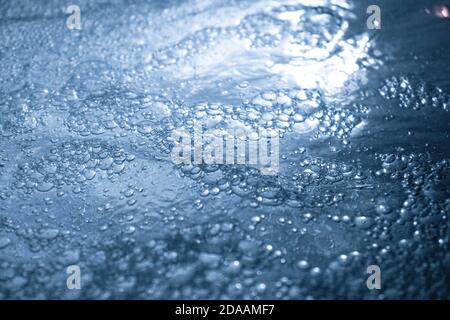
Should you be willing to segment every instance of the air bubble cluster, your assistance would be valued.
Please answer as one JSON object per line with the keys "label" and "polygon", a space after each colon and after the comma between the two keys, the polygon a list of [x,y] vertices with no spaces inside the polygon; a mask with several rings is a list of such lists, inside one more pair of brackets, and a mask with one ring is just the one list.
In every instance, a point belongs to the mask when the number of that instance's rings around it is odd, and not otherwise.
{"label": "air bubble cluster", "polygon": [[[0,231],[0,299],[449,299],[449,264],[450,160],[448,150],[449,63],[440,65],[441,75],[413,71],[403,58],[436,45],[411,47],[418,40],[411,17],[424,11],[420,1],[404,10],[408,21],[395,27],[405,31],[405,37],[376,36],[366,29],[366,15],[358,16],[366,1],[322,0],[309,4],[294,4],[290,1],[241,1],[209,0],[163,3],[81,3],[82,30],[69,30],[64,26],[65,11],[52,2],[16,1],[3,5],[0,38]],[[205,130],[245,129],[249,139],[258,139],[262,128],[280,139],[279,168],[275,175],[266,175],[257,164],[174,163],[171,154],[177,129],[193,134],[199,125]],[[66,289],[66,267],[77,264],[81,270],[82,291]],[[441,63],[449,50],[441,44],[439,53],[419,52],[415,64]],[[366,285],[368,265],[381,267],[382,290],[369,290]],[[443,30],[442,20],[428,17],[424,45]]]}

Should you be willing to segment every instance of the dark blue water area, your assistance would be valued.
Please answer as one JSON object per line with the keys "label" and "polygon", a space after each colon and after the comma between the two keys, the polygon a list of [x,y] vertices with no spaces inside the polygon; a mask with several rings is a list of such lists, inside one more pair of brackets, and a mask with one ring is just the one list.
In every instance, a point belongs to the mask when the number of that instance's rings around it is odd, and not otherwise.
{"label": "dark blue water area", "polygon": [[[450,3],[445,1],[346,1],[342,0],[292,1],[77,1],[81,29],[68,27],[67,1],[18,1],[0,2],[0,299],[449,299],[450,125]],[[178,163],[173,162],[174,134],[178,130],[192,133],[198,120],[209,130],[264,129],[279,138],[279,169],[270,176],[251,163]],[[380,289],[368,289],[368,266],[378,265],[381,275]],[[79,266],[81,289],[69,288],[67,266]],[[369,5],[380,7],[380,29],[368,29]]]}

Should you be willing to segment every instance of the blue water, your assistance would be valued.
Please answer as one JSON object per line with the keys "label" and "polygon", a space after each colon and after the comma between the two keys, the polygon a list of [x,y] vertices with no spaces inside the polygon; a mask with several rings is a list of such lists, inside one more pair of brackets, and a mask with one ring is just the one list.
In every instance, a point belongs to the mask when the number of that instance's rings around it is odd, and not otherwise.
{"label": "blue water", "polygon": [[[368,1],[321,0],[315,1],[79,1],[81,30],[66,28],[66,1],[1,1],[0,15],[0,299],[328,299],[449,299],[449,295],[450,127],[450,47],[449,42],[450,20],[436,13],[437,1],[377,1],[381,9],[381,29],[369,30],[366,26]],[[280,136],[280,170],[276,176],[263,175],[257,167],[246,165],[175,165],[171,159],[172,133],[180,127],[191,131],[195,120],[202,120],[211,128],[266,128]],[[68,290],[66,267],[77,264],[81,271],[81,290]],[[369,290],[366,285],[368,265],[381,267],[381,290]]]}

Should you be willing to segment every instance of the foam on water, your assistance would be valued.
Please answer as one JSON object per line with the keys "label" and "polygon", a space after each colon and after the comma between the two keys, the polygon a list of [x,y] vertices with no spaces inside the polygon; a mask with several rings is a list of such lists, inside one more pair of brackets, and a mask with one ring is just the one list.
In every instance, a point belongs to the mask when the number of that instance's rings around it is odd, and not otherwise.
{"label": "foam on water", "polygon": [[[121,1],[105,5],[80,1],[83,30],[66,30],[64,11],[50,2],[2,4],[0,27],[0,219],[0,298],[233,298],[237,299],[386,298],[448,298],[450,176],[448,145],[449,104],[448,65],[442,65],[443,81],[424,73],[404,72],[406,62],[392,51],[392,39],[365,29],[365,17],[358,17],[362,4],[349,1],[230,1],[163,1],[125,6]],[[170,155],[174,142],[171,135],[177,128],[193,132],[197,120],[210,129],[266,129],[280,137],[280,167],[277,176],[264,176],[257,166],[229,164],[174,165]],[[369,291],[365,285],[367,265],[380,264],[384,288],[379,292]],[[71,264],[81,265],[83,290],[65,290],[65,268]],[[440,29],[446,21],[423,13],[425,19],[432,19],[427,27]],[[415,56],[419,62],[432,63],[432,53]],[[439,56],[449,56],[444,45]]]}

